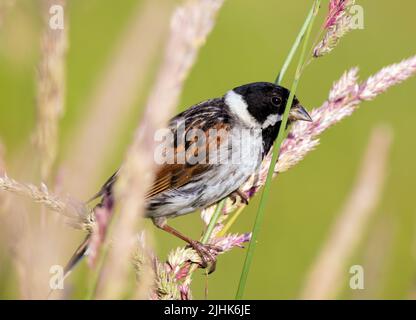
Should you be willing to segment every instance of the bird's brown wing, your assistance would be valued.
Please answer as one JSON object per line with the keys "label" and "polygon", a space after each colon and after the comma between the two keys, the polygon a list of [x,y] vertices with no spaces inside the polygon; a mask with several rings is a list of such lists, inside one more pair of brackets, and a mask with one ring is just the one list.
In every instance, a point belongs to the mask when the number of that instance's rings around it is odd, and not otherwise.
{"label": "bird's brown wing", "polygon": [[[146,195],[146,198],[151,198],[162,192],[172,189],[176,189],[185,185],[199,176],[209,171],[212,167],[208,160],[210,151],[218,152],[220,149],[220,144],[227,140],[230,128],[230,124],[217,123],[210,129],[224,130],[225,134],[219,136],[213,135],[209,135],[207,131],[204,130],[205,134],[205,144],[203,145],[206,161],[192,165],[188,163],[183,163],[165,164],[158,167],[156,173],[154,182]],[[174,159],[178,159],[177,155],[181,152],[185,151],[185,159],[189,159],[192,155],[196,156],[201,151],[197,144],[197,139],[192,139],[187,146],[180,144],[174,149]],[[184,129],[186,134],[190,129],[202,129],[199,124],[195,126],[188,126]]]}
{"label": "bird's brown wing", "polygon": [[182,164],[170,164],[162,166],[158,171],[154,183],[146,194],[146,199],[151,198],[165,191],[180,188],[188,183],[197,176],[209,170],[210,165],[205,165],[199,164],[187,167]]}
{"label": "bird's brown wing", "polygon": [[[205,132],[206,156],[209,157],[209,150],[219,150],[218,146],[226,140],[231,127],[229,120],[229,115],[224,107],[222,99],[212,99],[192,107],[177,116],[170,121],[169,128],[175,136],[179,123],[185,119],[185,134],[192,129],[200,129]],[[146,198],[150,198],[165,191],[178,188],[185,185],[200,175],[207,172],[212,166],[206,160],[206,163],[198,163],[194,165],[187,163],[183,163],[166,164],[160,165],[157,169],[154,182],[146,194]],[[185,150],[185,156],[187,160],[189,155],[194,154],[199,150],[194,141],[190,141],[177,145],[174,151],[175,159],[177,159],[176,155]],[[91,200],[101,197],[112,192],[113,186],[118,177],[119,171],[118,171],[110,177],[101,189]],[[219,136],[215,136],[209,135],[207,129],[216,129],[227,133]],[[211,149],[214,143],[218,147],[215,149]]]}

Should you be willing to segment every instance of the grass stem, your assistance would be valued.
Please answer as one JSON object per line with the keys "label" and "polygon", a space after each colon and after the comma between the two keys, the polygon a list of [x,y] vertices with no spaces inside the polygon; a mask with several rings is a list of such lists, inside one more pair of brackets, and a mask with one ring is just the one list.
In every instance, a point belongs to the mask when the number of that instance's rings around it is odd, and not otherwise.
{"label": "grass stem", "polygon": [[226,225],[224,227],[218,234],[219,237],[225,236],[225,235],[240,215],[244,209],[246,207],[244,206],[243,206],[239,208],[238,209],[232,216],[228,221]]}
{"label": "grass stem", "polygon": [[[279,132],[273,150],[272,159],[258,209],[256,218],[253,229],[252,236],[247,252],[236,296],[236,299],[242,299],[245,289],[247,280],[257,243],[257,239],[264,219],[266,207],[270,191],[272,178],[274,171],[274,165],[277,161],[281,143],[282,143],[285,135],[285,130],[291,105],[293,101],[295,93],[297,89],[308,46],[308,40],[310,36],[314,20],[319,10],[320,0],[315,0],[312,11],[312,15],[308,15],[305,22],[306,27],[303,35],[297,38],[296,40],[304,38],[301,54],[298,63],[294,80],[291,87],[291,91],[286,106]],[[291,59],[294,53],[290,52],[289,57]],[[281,81],[280,75],[276,81]]]}
{"label": "grass stem", "polygon": [[219,217],[221,213],[225,203],[225,199],[223,199],[217,204],[216,209],[214,213],[211,218],[209,225],[208,225],[205,233],[201,241],[201,243],[206,244],[209,240],[211,236]]}
{"label": "grass stem", "polygon": [[314,7],[312,7],[307,16],[302,27],[301,28],[290,50],[280,71],[275,81],[275,84],[279,85],[281,84],[285,74],[292,61],[294,56],[298,49],[305,35],[310,21],[311,21],[314,11]]}
{"label": "grass stem", "polygon": [[[280,86],[282,82],[288,68],[293,59],[295,54],[299,47],[306,33],[308,25],[312,16],[314,11],[314,7],[312,7],[309,12],[302,27],[301,28],[292,46],[278,75],[274,83]],[[246,206],[241,206],[238,210],[227,223],[225,227],[220,231],[219,236],[224,236],[226,232],[230,229]]]}

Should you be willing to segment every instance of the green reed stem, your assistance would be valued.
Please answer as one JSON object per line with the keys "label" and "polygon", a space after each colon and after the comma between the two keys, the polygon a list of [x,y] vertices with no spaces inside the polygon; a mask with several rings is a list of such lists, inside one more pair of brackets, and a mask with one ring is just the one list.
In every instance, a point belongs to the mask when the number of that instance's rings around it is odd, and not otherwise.
{"label": "green reed stem", "polygon": [[314,7],[312,7],[307,16],[302,27],[301,28],[290,50],[280,71],[275,81],[275,84],[279,85],[281,84],[285,74],[292,61],[294,56],[302,41],[305,35],[310,22],[314,13]]}
{"label": "green reed stem", "polygon": [[279,75],[276,81],[279,84],[286,70],[292,59],[296,50],[303,38],[304,40],[294,79],[291,88],[289,98],[287,102],[277,138],[272,151],[272,158],[257,213],[252,233],[252,237],[248,248],[236,295],[236,299],[242,299],[245,289],[247,280],[257,243],[257,239],[264,219],[266,206],[269,196],[271,185],[271,181],[273,176],[275,164],[278,158],[280,147],[284,139],[289,113],[299,81],[302,71],[304,61],[308,46],[308,42],[315,18],[319,10],[320,0],[315,0],[314,4],[309,15],[307,17],[299,35],[296,40],[294,45],[291,50],[288,57],[289,62],[286,61],[284,65],[285,69]]}
{"label": "green reed stem", "polygon": [[211,218],[210,222],[203,237],[201,241],[202,244],[206,244],[209,240],[217,222],[219,217],[221,213],[225,203],[225,199],[223,199],[217,204],[216,209],[214,213]]}
{"label": "green reed stem", "polygon": [[[275,81],[275,84],[280,85],[288,68],[304,37],[306,33],[309,23],[314,11],[314,7],[312,7],[307,16],[302,27],[299,32],[290,50],[280,71]],[[218,236],[224,236],[238,218],[239,216],[246,206],[241,206],[238,210],[228,221],[225,227],[219,232]]]}

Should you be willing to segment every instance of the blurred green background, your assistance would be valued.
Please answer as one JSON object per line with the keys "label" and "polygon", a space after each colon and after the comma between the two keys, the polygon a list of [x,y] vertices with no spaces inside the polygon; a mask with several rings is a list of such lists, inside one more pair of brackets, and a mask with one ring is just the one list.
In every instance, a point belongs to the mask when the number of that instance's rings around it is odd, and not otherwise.
{"label": "blurred green background", "polygon": [[[372,102],[364,104],[355,114],[324,134],[320,146],[297,166],[274,181],[271,198],[249,279],[245,297],[255,299],[294,299],[299,297],[307,274],[353,185],[371,130],[381,122],[393,128],[394,138],[386,186],[383,196],[360,244],[346,267],[340,298],[353,299],[383,298],[404,299],[412,298],[416,293],[416,227],[414,197],[416,182],[415,159],[416,78],[390,90]],[[204,99],[219,96],[237,85],[255,81],[273,81],[310,7],[307,1],[259,0],[226,0],[213,31],[204,47],[185,85],[178,111]],[[356,1],[364,7],[365,28],[348,34],[332,54],[313,62],[304,73],[297,95],[303,104],[311,109],[325,101],[332,84],[346,69],[359,65],[361,80],[390,63],[399,61],[416,53],[415,13],[416,2],[411,0],[389,1]],[[67,12],[69,26],[69,48],[67,62],[66,112],[61,124],[61,160],[85,112],[85,103],[104,69],[113,60],[113,53],[141,0],[70,0]],[[35,123],[35,99],[36,95],[35,72],[39,56],[40,14],[35,0],[20,0],[6,17],[0,29],[0,137],[6,146],[8,162],[28,142]],[[88,188],[92,194],[120,163],[131,139],[152,84],[160,56],[156,58],[123,126],[123,132],[116,145],[107,145],[112,155],[96,165],[101,179]],[[245,253],[241,248],[220,256],[216,272],[208,280],[209,298],[226,299],[234,298]],[[202,226],[198,213],[173,220],[172,225],[195,238],[201,234]],[[349,265],[362,264],[366,273],[365,290],[349,290]],[[237,233],[251,230],[258,201],[257,196],[232,228]],[[0,268],[0,298],[16,298],[16,283],[8,278],[9,268]],[[158,230],[154,233],[158,252],[163,258],[171,248],[184,244]],[[86,287],[87,269],[84,265],[75,272],[70,280],[75,288],[74,297],[81,298]],[[198,270],[192,292],[196,298],[204,298],[205,276]],[[373,249],[382,252],[377,262],[368,261]],[[316,34],[327,10],[324,2],[317,25]],[[289,85],[293,74],[291,68],[284,84]],[[81,238],[81,232],[73,231],[74,235]]]}

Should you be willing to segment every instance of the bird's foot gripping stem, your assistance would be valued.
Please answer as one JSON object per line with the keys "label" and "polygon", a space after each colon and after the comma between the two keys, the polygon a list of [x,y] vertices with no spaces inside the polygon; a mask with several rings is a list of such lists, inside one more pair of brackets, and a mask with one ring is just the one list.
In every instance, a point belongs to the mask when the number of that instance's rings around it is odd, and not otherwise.
{"label": "bird's foot gripping stem", "polygon": [[193,240],[166,224],[166,219],[162,218],[163,219],[158,219],[153,219],[154,224],[159,228],[183,240],[189,244],[189,246],[197,252],[201,259],[201,262],[197,262],[201,268],[207,268],[209,265],[209,274],[215,271],[217,258],[218,253],[223,250],[217,246],[208,244],[204,244],[198,241]]}
{"label": "bird's foot gripping stem", "polygon": [[192,240],[189,242],[189,246],[195,250],[197,252],[201,259],[201,263],[199,263],[200,267],[203,268],[207,268],[209,265],[208,274],[210,274],[214,272],[216,268],[217,258],[218,253],[222,251],[222,249],[214,245],[206,244],[202,244],[201,242]]}
{"label": "bird's foot gripping stem", "polygon": [[230,197],[232,200],[234,205],[237,201],[237,197],[239,197],[242,203],[246,205],[250,204],[249,203],[249,198],[244,192],[239,189],[237,189],[237,190],[231,193]]}

